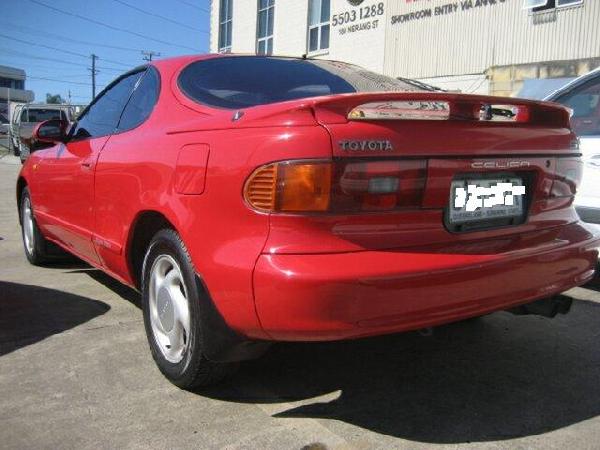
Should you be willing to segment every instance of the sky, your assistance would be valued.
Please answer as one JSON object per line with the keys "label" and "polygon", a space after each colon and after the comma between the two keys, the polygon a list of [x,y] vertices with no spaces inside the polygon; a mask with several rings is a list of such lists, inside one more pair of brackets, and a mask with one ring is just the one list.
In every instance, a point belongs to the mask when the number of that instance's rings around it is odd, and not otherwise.
{"label": "sky", "polygon": [[142,50],[158,52],[161,58],[187,54],[209,52],[209,16],[210,0],[0,0],[0,64],[25,70],[27,77],[25,88],[35,92],[35,102],[45,102],[46,93],[59,94],[66,100],[70,90],[72,103],[86,104],[91,100],[92,92],[90,66],[92,52],[100,58],[96,62],[99,72],[96,78],[97,92],[120,74],[143,63]]}

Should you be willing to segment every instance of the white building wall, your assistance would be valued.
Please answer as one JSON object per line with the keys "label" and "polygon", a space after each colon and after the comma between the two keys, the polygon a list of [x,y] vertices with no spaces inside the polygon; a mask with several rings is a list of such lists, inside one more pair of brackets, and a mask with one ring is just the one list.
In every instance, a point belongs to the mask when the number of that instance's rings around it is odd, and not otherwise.
{"label": "white building wall", "polygon": [[[331,0],[331,16],[343,16],[353,18],[356,14],[356,19],[348,24],[334,26],[335,21],[332,19],[331,28],[330,48],[327,58],[356,64],[379,73],[383,72],[384,64],[385,34],[388,7],[385,1],[379,0],[366,0],[357,7],[352,6],[347,0]],[[374,6],[377,13],[379,4],[382,4],[382,14],[371,16],[370,12]],[[367,9],[369,17],[364,17]],[[361,10],[364,16],[361,20]]]}
{"label": "white building wall", "polygon": [[[385,26],[387,19],[387,7],[383,0],[366,0],[358,7],[354,7],[346,0],[331,0],[331,15],[355,14],[355,21],[343,25],[331,26],[329,50],[312,55],[313,57],[341,60],[360,65],[381,73],[384,66]],[[307,53],[308,0],[275,0],[274,27],[274,55],[300,57]],[[232,53],[256,53],[257,0],[233,0],[233,18]],[[219,0],[213,0],[212,5],[210,48],[211,52],[218,52],[218,16]],[[383,14],[370,18],[360,19],[360,11],[383,4]]]}
{"label": "white building wall", "polygon": [[415,78],[483,73],[488,67],[539,62],[591,58],[600,57],[600,0],[586,0],[581,4],[535,13],[523,9],[523,0],[461,0],[391,1],[386,39],[385,74]]}
{"label": "white building wall", "polygon": [[[491,68],[511,65],[570,60],[583,60],[600,57],[600,0],[584,0],[582,4],[541,13],[532,13],[522,8],[523,0],[363,0],[359,6],[353,6],[354,0],[331,0],[330,49],[310,57],[347,61],[386,75],[420,79],[447,89],[468,92],[510,92],[519,87],[513,85],[514,74],[503,80],[500,75],[491,73]],[[301,57],[307,52],[308,0],[275,0],[274,25],[274,55]],[[258,0],[233,0],[232,53],[255,53]],[[211,51],[218,52],[218,14],[219,0],[212,0],[211,35]],[[407,18],[403,16],[425,10],[431,11],[428,16]],[[577,73],[594,68],[585,62]],[[364,14],[374,9],[378,14]],[[336,24],[342,18],[344,24]],[[508,86],[500,86],[504,80]]]}
{"label": "white building wall", "polygon": [[307,43],[308,4],[308,1],[296,0],[275,0],[274,33],[274,55],[299,57],[306,53]]}
{"label": "white building wall", "polygon": [[210,13],[210,24],[209,47],[209,52],[214,53],[218,52],[218,44],[219,22],[219,10],[220,0],[211,0]]}

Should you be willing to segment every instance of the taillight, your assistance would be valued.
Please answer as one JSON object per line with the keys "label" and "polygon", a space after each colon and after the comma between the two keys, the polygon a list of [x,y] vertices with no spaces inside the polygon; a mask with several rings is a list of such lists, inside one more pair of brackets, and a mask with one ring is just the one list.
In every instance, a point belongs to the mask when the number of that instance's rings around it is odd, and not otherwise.
{"label": "taillight", "polygon": [[551,191],[551,197],[559,197],[574,196],[576,193],[581,181],[583,168],[583,164],[581,160],[577,158],[557,158],[556,169],[553,183]]}
{"label": "taillight", "polygon": [[275,163],[260,167],[248,178],[244,191],[245,200],[254,209],[265,212],[325,212],[340,213],[370,211],[385,211],[406,208],[417,208],[421,206],[426,175],[426,160],[382,160],[374,161],[340,160],[338,161],[288,161]]}

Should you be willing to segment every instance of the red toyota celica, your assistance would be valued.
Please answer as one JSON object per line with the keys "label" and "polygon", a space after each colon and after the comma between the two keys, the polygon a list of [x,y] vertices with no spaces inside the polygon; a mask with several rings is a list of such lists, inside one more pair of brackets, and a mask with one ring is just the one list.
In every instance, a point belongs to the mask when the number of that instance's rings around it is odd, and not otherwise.
{"label": "red toyota celica", "polygon": [[599,238],[579,220],[572,203],[581,172],[578,142],[569,125],[569,110],[551,103],[418,90],[418,85],[376,74],[352,65],[333,61],[230,55],[209,55],[160,60],[122,75],[100,93],[72,126],[57,120],[39,124],[34,138],[47,145],[29,157],[18,179],[17,194],[26,256],[32,264],[46,263],[65,250],[141,292],[146,332],[152,354],[161,371],[176,385],[186,388],[217,382],[239,361],[261,355],[272,341],[318,341],[347,339],[423,328],[506,309],[549,315],[569,309],[568,298],[556,295],[592,278],[598,255]]}

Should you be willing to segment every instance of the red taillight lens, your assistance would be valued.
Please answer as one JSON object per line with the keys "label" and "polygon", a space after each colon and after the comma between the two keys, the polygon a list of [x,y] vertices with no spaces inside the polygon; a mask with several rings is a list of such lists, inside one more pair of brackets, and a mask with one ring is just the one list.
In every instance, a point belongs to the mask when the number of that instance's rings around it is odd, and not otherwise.
{"label": "red taillight lens", "polygon": [[332,211],[337,212],[345,212],[391,210],[401,208],[420,207],[425,184],[426,170],[426,160],[382,161],[340,162],[336,164],[336,172],[332,195]]}
{"label": "red taillight lens", "polygon": [[370,161],[340,160],[335,162],[291,161],[270,164],[256,169],[245,184],[244,195],[246,202],[255,209],[266,212],[325,212],[340,213],[370,211],[385,211],[406,208],[417,208],[421,206],[426,176],[426,160],[388,160]]}
{"label": "red taillight lens", "polygon": [[551,191],[551,197],[559,197],[574,196],[576,193],[582,178],[583,164],[581,160],[577,158],[557,158],[556,170]]}

